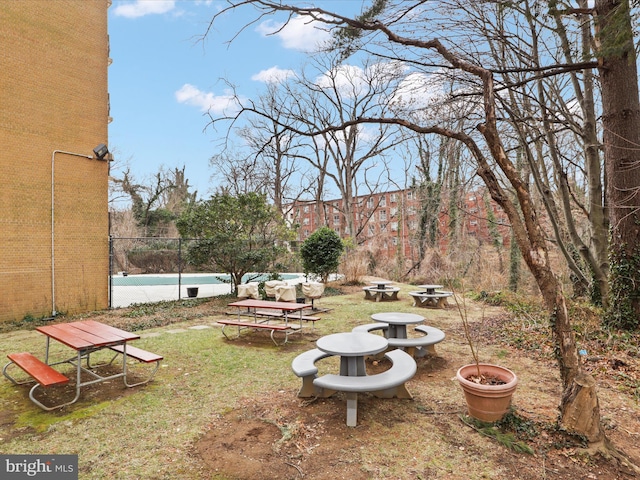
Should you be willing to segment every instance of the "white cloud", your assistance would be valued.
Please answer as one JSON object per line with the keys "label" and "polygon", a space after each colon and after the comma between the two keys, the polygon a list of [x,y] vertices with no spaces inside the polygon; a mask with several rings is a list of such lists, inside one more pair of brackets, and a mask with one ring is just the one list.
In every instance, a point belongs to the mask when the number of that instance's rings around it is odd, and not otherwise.
{"label": "white cloud", "polygon": [[266,83],[277,83],[281,82],[294,75],[295,75],[295,71],[288,69],[281,69],[276,66],[263,70],[256,74],[251,77],[252,80],[261,82]]}
{"label": "white cloud", "polygon": [[334,70],[328,71],[314,80],[317,86],[324,89],[334,89],[344,96],[349,98],[353,98],[359,95],[363,90],[367,88],[367,81],[364,70],[357,66],[344,64],[337,66]]}
{"label": "white cloud", "polygon": [[269,20],[262,23],[257,27],[257,31],[263,36],[276,35],[281,41],[283,46],[288,49],[292,49],[305,52],[309,52],[317,50],[320,45],[331,38],[330,33],[326,30],[326,26],[320,22],[315,22],[301,16],[295,16],[286,24]]}
{"label": "white cloud", "polygon": [[228,108],[237,109],[237,100],[231,92],[226,92],[222,95],[216,95],[211,92],[203,92],[195,86],[190,84],[184,84],[180,89],[175,92],[175,96],[177,101],[184,104],[197,107],[202,111],[209,111],[214,114],[223,114]]}
{"label": "white cloud", "polygon": [[415,109],[421,109],[428,108],[441,99],[443,92],[442,82],[438,75],[429,75],[422,73],[413,72],[406,76],[395,91],[392,103]]}
{"label": "white cloud", "polygon": [[175,0],[136,0],[132,3],[123,3],[118,5],[114,10],[114,15],[121,16],[128,18],[136,18],[152,14],[162,14],[170,11],[175,8]]}

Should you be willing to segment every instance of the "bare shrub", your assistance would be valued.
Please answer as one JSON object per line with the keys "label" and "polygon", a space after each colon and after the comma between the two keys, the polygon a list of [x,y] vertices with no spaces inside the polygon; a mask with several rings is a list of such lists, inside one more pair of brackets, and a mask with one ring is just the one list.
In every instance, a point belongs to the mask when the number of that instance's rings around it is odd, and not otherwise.
{"label": "bare shrub", "polygon": [[369,252],[363,249],[351,249],[346,253],[344,255],[340,267],[341,272],[345,278],[345,284],[350,285],[354,285],[363,283],[361,278],[367,275],[369,268]]}

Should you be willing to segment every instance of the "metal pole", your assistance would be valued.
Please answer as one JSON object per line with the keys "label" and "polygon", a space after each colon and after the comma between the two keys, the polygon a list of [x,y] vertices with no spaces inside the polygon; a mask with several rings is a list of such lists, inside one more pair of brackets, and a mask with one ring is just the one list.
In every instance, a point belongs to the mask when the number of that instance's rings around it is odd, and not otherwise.
{"label": "metal pole", "polygon": [[181,286],[182,264],[182,251],[181,253],[182,240],[183,239],[179,238],[179,242],[178,255],[179,253],[178,262],[178,275],[179,273],[178,280],[178,300],[182,299],[181,298]]}

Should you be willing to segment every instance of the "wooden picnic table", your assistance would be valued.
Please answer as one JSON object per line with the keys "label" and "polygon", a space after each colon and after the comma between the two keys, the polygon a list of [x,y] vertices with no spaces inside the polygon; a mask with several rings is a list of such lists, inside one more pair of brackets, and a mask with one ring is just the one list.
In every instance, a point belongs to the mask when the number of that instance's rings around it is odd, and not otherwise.
{"label": "wooden picnic table", "polygon": [[[128,342],[141,338],[137,334],[129,332],[92,320],[75,322],[55,324],[38,327],[35,329],[46,336],[45,359],[41,361],[29,353],[25,352],[8,355],[10,362],[3,368],[3,375],[16,384],[30,383],[30,380],[18,381],[7,370],[13,365],[18,366],[37,382],[29,392],[30,399],[37,405],[45,410],[51,410],[75,403],[79,399],[82,387],[123,377],[124,384],[128,387],[139,385],[150,381],[163,357],[134,347],[127,347]],[[65,364],[73,365],[76,369],[76,395],[71,401],[51,406],[47,406],[34,397],[34,392],[39,387],[47,387],[67,383],[69,379],[51,367]],[[90,360],[91,354],[104,349],[109,349],[115,353],[110,365],[118,355],[122,355],[122,370],[113,374],[104,376],[98,373]],[[156,362],[156,367],[147,381],[130,384],[127,380],[127,360],[128,356],[146,363]],[[51,362],[50,351],[52,339],[76,351],[75,355],[60,361]],[[83,374],[89,377],[89,380],[83,380]]]}
{"label": "wooden picnic table", "polygon": [[292,302],[281,302],[264,300],[246,299],[228,304],[228,306],[238,308],[238,318],[244,309],[249,312],[253,312],[255,322],[257,323],[257,313],[259,309],[266,310],[274,310],[281,311],[284,318],[285,324],[289,324],[289,313],[299,312],[299,317],[300,327],[302,327],[303,314],[302,311],[308,306],[305,304],[300,304]]}

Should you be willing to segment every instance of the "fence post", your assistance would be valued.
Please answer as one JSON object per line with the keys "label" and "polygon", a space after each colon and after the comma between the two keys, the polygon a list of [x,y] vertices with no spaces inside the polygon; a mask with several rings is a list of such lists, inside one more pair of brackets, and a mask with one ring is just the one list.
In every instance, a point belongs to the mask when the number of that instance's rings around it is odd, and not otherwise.
{"label": "fence post", "polygon": [[178,300],[181,300],[181,285],[182,265],[182,250],[181,252],[182,244],[182,238],[179,238],[178,259]]}

